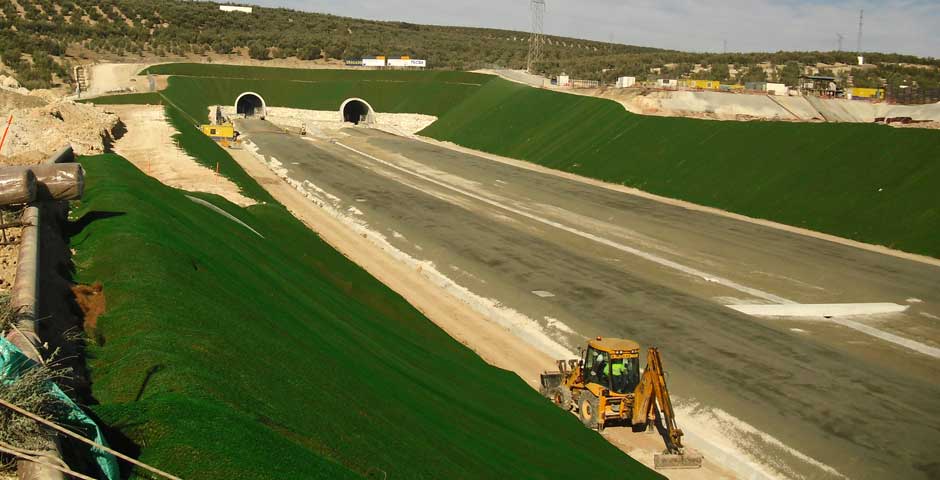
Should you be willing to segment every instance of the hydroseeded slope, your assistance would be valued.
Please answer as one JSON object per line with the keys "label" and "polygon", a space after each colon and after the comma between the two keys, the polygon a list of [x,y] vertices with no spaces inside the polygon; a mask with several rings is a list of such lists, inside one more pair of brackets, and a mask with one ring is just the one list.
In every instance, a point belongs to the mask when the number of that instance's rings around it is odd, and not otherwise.
{"label": "hydroseeded slope", "polygon": [[903,250],[940,257],[940,193],[940,131],[905,129],[863,124],[807,124],[776,122],[731,122],[633,115],[612,101],[535,89],[497,79],[482,86],[476,94],[452,109],[424,131],[424,135],[484,151],[534,162],[545,166],[611,182],[636,187],[652,193]]}
{"label": "hydroseeded slope", "polygon": [[97,416],[141,447],[141,459],[189,479],[291,479],[367,477],[386,478],[577,478],[585,475],[618,478],[659,478],[535,393],[515,375],[493,368],[432,324],[404,300],[329,247],[276,202],[241,209],[216,196],[199,194],[262,233],[264,238],[141,173],[119,156],[85,157],[87,195],[74,213],[76,233],[71,237],[78,282],[103,281],[108,311],[98,319],[96,337],[103,342],[88,349]]}
{"label": "hydroseeded slope", "polygon": [[[249,91],[261,94],[267,105],[318,110],[338,110],[345,99],[356,97],[366,99],[376,111],[392,113],[418,113],[440,116],[475,93],[481,85],[495,79],[491,76],[459,72],[370,71],[360,72],[345,70],[299,70],[272,68],[195,64],[171,64],[152,67],[146,71],[158,73],[173,73],[164,95],[200,122],[206,121],[208,112],[206,108],[211,105],[233,105],[239,94]],[[92,101],[104,103],[111,100],[96,99]]]}

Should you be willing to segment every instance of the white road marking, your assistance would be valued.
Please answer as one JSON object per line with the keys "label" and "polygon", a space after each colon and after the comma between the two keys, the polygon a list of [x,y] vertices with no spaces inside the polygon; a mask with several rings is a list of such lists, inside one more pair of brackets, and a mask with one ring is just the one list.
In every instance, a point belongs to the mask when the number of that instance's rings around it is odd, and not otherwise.
{"label": "white road marking", "polygon": [[[630,254],[679,272],[730,288],[755,297],[779,304],[790,305],[797,305],[797,302],[754,288],[743,285],[732,280],[710,274],[705,272],[630,246],[621,244],[597,235],[574,228],[492,200],[482,196],[445,183],[417,172],[412,171],[349,146],[337,141],[332,142],[338,146],[390,168],[468,197],[509,212]],[[940,349],[917,342],[852,321],[832,319],[832,321],[855,330],[936,358],[940,358]]]}
{"label": "white road marking", "polygon": [[532,293],[542,298],[546,298],[555,297],[555,295],[551,292],[543,290],[533,290]]}
{"label": "white road marking", "polygon": [[894,334],[879,330],[859,322],[843,318],[833,318],[830,321],[867,334],[874,337],[890,342],[935,358],[940,358],[940,348],[935,348]]}
{"label": "white road marking", "polygon": [[856,315],[874,315],[905,312],[910,306],[891,303],[842,303],[840,304],[788,304],[782,305],[776,304],[772,305],[762,304],[742,304],[726,305],[731,309],[754,316],[793,317],[840,317]]}

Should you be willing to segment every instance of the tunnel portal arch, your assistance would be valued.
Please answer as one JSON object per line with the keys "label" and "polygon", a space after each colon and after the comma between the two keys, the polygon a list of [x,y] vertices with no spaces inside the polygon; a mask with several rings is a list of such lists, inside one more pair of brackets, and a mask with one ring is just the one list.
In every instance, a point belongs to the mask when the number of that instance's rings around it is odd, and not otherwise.
{"label": "tunnel portal arch", "polygon": [[341,122],[346,123],[351,123],[357,125],[363,124],[370,125],[375,122],[375,112],[371,105],[366,101],[360,98],[350,98],[343,102],[339,110],[339,114]]}
{"label": "tunnel portal arch", "polygon": [[236,114],[248,117],[259,116],[262,120],[267,116],[266,107],[266,103],[262,96],[254,92],[244,92],[237,97],[235,104]]}

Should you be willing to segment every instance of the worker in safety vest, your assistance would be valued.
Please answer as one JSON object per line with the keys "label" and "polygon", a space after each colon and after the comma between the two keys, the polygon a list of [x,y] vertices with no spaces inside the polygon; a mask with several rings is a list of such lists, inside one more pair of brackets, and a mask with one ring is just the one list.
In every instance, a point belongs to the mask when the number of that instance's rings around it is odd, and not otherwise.
{"label": "worker in safety vest", "polygon": [[622,392],[626,387],[626,367],[622,359],[615,359],[611,365],[612,384],[615,391]]}

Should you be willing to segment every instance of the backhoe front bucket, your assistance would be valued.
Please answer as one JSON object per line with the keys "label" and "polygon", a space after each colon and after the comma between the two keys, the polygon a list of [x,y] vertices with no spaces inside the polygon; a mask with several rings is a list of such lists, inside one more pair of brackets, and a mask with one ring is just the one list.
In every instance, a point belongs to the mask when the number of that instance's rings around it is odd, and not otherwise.
{"label": "backhoe front bucket", "polygon": [[666,453],[658,454],[654,455],[654,465],[655,469],[686,469],[701,468],[703,461],[703,456],[697,451],[687,449],[684,453],[680,454]]}

